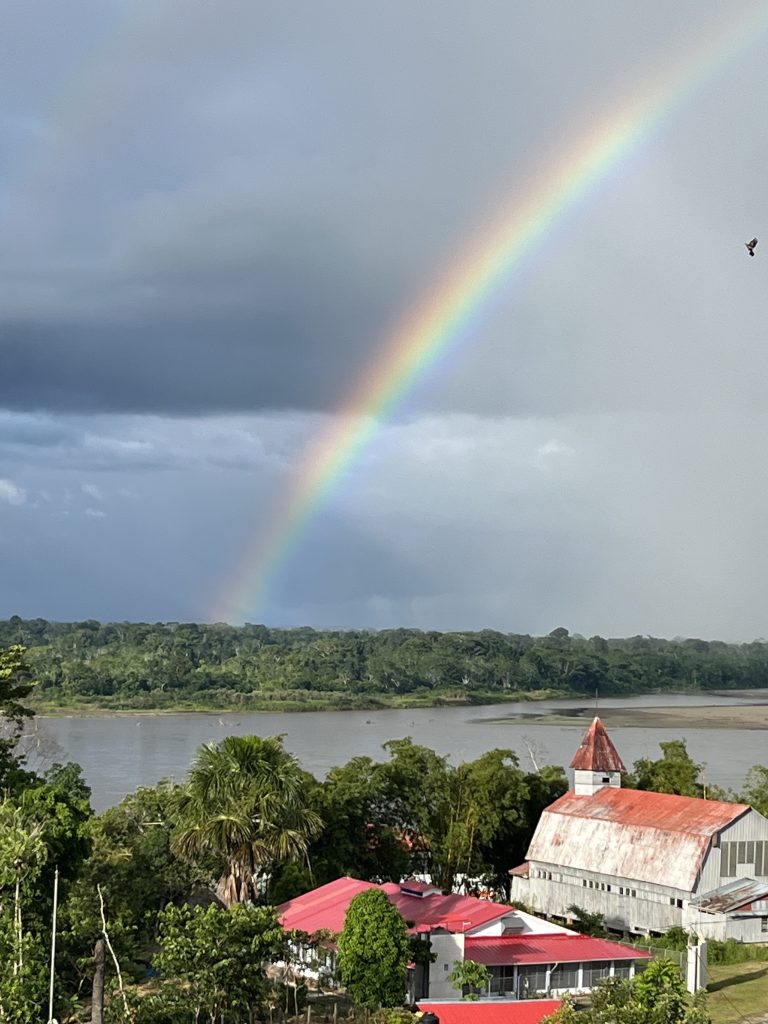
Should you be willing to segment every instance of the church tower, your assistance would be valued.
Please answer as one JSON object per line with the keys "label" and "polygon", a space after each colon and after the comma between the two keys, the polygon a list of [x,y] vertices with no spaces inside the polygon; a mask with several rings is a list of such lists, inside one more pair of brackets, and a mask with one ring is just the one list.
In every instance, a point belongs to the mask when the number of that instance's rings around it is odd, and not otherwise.
{"label": "church tower", "polygon": [[569,766],[574,769],[574,794],[586,796],[592,795],[605,786],[621,788],[621,773],[626,769],[609,737],[601,720],[596,716],[587,731],[575,756]]}

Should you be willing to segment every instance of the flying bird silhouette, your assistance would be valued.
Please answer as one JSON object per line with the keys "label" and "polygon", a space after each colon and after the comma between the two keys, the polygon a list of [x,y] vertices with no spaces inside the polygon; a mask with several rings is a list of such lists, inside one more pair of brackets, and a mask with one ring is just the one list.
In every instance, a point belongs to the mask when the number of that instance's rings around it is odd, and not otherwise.
{"label": "flying bird silhouette", "polygon": [[750,241],[745,243],[747,250],[751,258],[755,255],[754,251],[758,243],[758,239],[755,237]]}

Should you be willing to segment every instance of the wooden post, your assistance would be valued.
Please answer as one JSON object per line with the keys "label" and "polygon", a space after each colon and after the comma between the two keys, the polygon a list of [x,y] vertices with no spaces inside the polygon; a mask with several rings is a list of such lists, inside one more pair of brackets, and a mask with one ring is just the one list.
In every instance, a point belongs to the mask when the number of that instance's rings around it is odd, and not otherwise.
{"label": "wooden post", "polygon": [[94,949],[95,971],[94,975],[92,993],[91,1024],[103,1024],[105,963],[106,959],[106,945],[102,935],[96,941]]}

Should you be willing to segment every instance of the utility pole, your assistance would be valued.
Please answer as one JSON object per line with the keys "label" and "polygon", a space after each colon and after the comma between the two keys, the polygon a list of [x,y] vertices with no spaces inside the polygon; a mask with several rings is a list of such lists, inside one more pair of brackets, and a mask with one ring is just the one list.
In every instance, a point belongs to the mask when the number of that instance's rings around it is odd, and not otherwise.
{"label": "utility pole", "polygon": [[56,866],[54,877],[53,903],[52,922],[51,945],[50,975],[49,992],[49,1009],[48,1020],[49,1024],[55,1024],[53,1012],[55,970],[55,962],[57,915],[58,889],[59,872]]}

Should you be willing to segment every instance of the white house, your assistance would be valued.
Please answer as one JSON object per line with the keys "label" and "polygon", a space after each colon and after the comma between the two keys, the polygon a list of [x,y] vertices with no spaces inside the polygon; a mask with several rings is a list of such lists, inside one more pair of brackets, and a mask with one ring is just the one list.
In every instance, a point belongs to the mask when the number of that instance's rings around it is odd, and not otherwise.
{"label": "white house", "polygon": [[429,942],[435,960],[425,970],[411,969],[409,983],[412,1000],[456,1000],[457,992],[448,978],[456,961],[473,960],[488,966],[491,980],[483,998],[525,999],[544,992],[555,997],[567,992],[587,992],[600,977],[634,977],[636,962],[648,959],[648,954],[609,940],[588,937],[509,906],[457,893],[443,894],[439,888],[416,880],[378,885],[346,877],[335,880],[277,907],[284,930],[296,930],[310,937],[317,932],[337,934],[343,929],[346,910],[354,896],[370,888],[382,889],[407,923],[411,934]]}
{"label": "white house", "polygon": [[571,905],[604,915],[608,928],[625,932],[660,933],[677,924],[705,939],[733,938],[745,942],[768,942],[768,819],[747,805],[620,788],[622,773],[626,770],[599,717],[594,718],[570,767],[574,769],[574,788],[544,810],[528,850],[526,863],[512,870],[512,901],[518,900],[544,914],[568,918]]}

